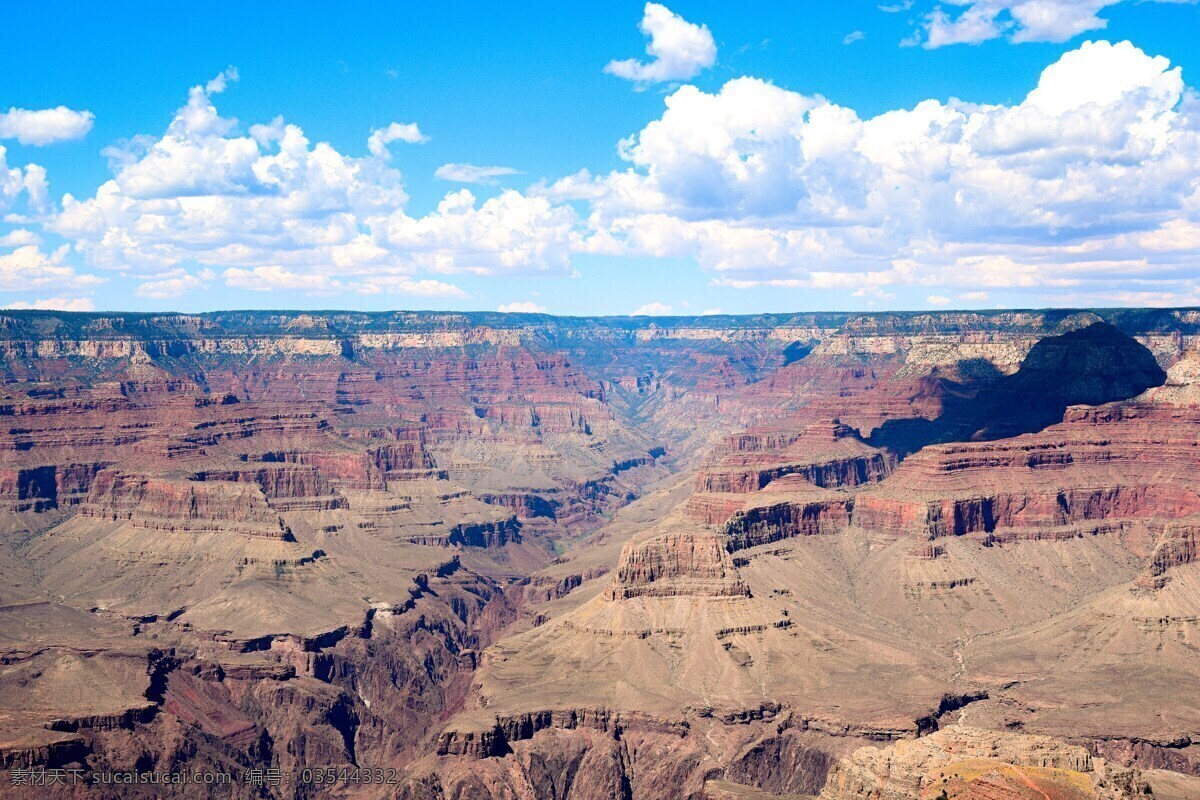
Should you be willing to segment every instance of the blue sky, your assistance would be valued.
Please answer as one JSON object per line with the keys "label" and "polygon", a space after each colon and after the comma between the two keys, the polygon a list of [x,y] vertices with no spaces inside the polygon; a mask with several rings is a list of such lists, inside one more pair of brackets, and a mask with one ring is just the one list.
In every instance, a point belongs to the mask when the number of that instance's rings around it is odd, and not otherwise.
{"label": "blue sky", "polygon": [[[7,149],[0,193],[0,305],[54,305],[76,309],[351,308],[541,309],[569,314],[749,312],[793,310],[1198,303],[1194,264],[1200,245],[1200,116],[1190,95],[1200,69],[1200,7],[1193,3],[1086,0],[962,0],[946,4],[868,2],[703,3],[479,4],[344,3],[332,14],[326,4],[205,4],[202,15],[182,4],[25,3],[7,8],[11,37],[0,54],[0,143]],[[471,171],[444,166],[502,167],[505,174],[464,183]],[[367,137],[396,123],[392,139],[372,153]],[[298,133],[286,158],[280,117]],[[1026,99],[1041,80],[1047,87],[1037,102]],[[1084,47],[1088,40],[1132,45]],[[28,114],[63,107],[57,117]]]}

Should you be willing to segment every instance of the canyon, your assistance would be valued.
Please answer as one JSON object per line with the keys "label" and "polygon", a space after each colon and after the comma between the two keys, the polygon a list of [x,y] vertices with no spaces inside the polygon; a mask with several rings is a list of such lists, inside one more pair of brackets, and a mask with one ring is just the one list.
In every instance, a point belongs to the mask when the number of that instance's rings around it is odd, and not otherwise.
{"label": "canyon", "polygon": [[[1085,310],[607,318],[488,313],[220,312],[193,315],[0,311],[0,797],[401,798],[405,800],[774,799],[868,800],[1200,798],[1200,343],[1200,311],[1189,309]],[[231,774],[232,783],[109,785],[104,775]]]}

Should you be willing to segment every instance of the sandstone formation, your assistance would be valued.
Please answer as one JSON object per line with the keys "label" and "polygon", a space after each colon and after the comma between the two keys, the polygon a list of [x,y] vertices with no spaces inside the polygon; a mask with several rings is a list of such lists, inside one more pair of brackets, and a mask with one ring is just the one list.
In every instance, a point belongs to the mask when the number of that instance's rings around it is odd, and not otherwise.
{"label": "sandstone formation", "polygon": [[890,800],[917,800],[939,796],[955,798],[1050,798],[1069,800],[1135,798],[1153,793],[1138,771],[1113,766],[1093,757],[1086,749],[1046,737],[992,732],[957,725],[918,740],[899,742],[886,749],[862,748],[835,766],[820,796],[821,800],[847,800],[851,798],[886,798]]}
{"label": "sandstone formation", "polygon": [[[279,769],[279,786],[156,787],[154,797],[528,798],[1064,798],[1188,797],[1200,779],[1200,664],[1195,645],[1200,616],[1200,369],[1200,316],[1195,311],[1105,311],[568,320],[508,315],[221,312],[204,316],[3,312],[0,334],[0,770],[75,769],[88,776],[134,771]],[[305,768],[394,770],[390,784],[305,782]],[[124,797],[119,788],[10,787],[15,797]]]}

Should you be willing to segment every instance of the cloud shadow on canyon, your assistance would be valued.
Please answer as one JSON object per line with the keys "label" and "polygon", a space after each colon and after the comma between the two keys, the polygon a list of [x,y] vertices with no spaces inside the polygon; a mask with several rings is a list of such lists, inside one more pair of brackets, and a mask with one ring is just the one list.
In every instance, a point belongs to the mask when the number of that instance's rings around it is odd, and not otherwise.
{"label": "cloud shadow on canyon", "polygon": [[958,373],[970,377],[962,382],[936,376],[927,383],[927,391],[941,400],[942,412],[936,419],[914,418],[888,420],[863,439],[867,444],[890,451],[901,459],[931,444],[971,441],[988,441],[1038,432],[1061,421],[1069,405],[1097,405],[1131,398],[1150,388],[1163,385],[1167,377],[1151,352],[1144,346],[1109,323],[1097,322],[1083,328],[1039,340],[1014,374],[1004,375],[983,358],[958,362]]}

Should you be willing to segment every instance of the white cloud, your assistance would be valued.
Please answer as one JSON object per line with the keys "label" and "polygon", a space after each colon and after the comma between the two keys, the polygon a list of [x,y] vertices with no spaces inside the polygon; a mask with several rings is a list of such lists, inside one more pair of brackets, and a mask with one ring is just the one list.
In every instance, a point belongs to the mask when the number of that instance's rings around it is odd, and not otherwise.
{"label": "white cloud", "polygon": [[843,45],[849,45],[865,39],[866,35],[860,30],[855,30],[848,34],[843,39]]}
{"label": "white cloud", "polygon": [[[1012,42],[1061,42],[1083,33],[1107,28],[1107,20],[1099,16],[1099,12],[1124,0],[946,0],[950,5],[964,8],[952,16],[939,6],[925,16],[922,29],[924,47],[931,49],[954,44],[975,44],[1008,35]],[[1152,2],[1193,3],[1197,0],[1150,0]]]}
{"label": "white cloud", "polygon": [[[1171,68],[1169,60],[1162,56],[1150,57],[1128,42],[1115,45],[1097,41],[1067,53],[1043,71],[1039,84],[1028,96],[1024,105],[1048,115],[1059,118],[1090,106],[1101,108],[1115,107],[1128,113],[1131,102],[1161,118],[1180,101],[1184,88],[1181,67]],[[1011,118],[1005,122],[1019,121]]]}
{"label": "white cloud", "polygon": [[434,272],[488,275],[544,273],[571,274],[570,254],[578,238],[575,228],[577,219],[571,207],[552,205],[545,197],[528,197],[509,189],[477,206],[475,197],[469,190],[463,189],[447,195],[439,204],[435,212],[420,218],[410,217],[402,211],[397,211],[376,225],[378,241],[385,247],[406,253],[409,263]]}
{"label": "white cloud", "polygon": [[23,145],[42,146],[56,142],[81,139],[92,129],[95,116],[89,111],[76,111],[61,105],[52,109],[32,110],[10,108],[8,112],[0,113],[0,139],[15,139]]}
{"label": "white cloud", "polygon": [[88,298],[51,297],[32,301],[17,301],[4,306],[5,309],[50,310],[77,312],[89,312],[95,310],[95,303]]}
{"label": "white cloud", "polygon": [[[378,144],[367,158],[350,157],[280,118],[247,127],[218,113],[213,101],[237,76],[230,71],[194,88],[160,137],[135,137],[108,153],[115,175],[88,198],[65,197],[56,210],[41,166],[7,167],[0,147],[0,210],[30,207],[5,219],[63,236],[86,263],[139,279],[142,296],[166,297],[201,288],[214,268],[229,286],[255,291],[468,296],[444,276],[572,275],[574,254],[695,259],[719,286],[817,289],[887,300],[897,286],[923,287],[911,296],[969,299],[968,294],[1003,289],[1041,298],[1139,293],[1184,296],[1195,288],[1194,265],[1200,253],[1200,101],[1178,68],[1127,43],[1087,42],[1049,66],[1025,98],[1009,105],[930,100],[865,119],[852,109],[750,77],[733,79],[712,93],[687,84],[666,95],[662,114],[618,145],[625,168],[600,176],[584,170],[523,192],[503,190],[481,199],[465,188],[448,193],[429,214],[410,215],[402,175],[387,156],[391,127],[371,134]],[[70,281],[98,280],[65,264],[66,251],[43,252],[28,230],[7,234],[4,246],[25,250],[25,272],[54,270]],[[510,169],[446,163],[436,172],[443,179],[489,181]],[[641,313],[670,313],[664,304],[649,304]],[[415,125],[394,140],[421,136]]]}
{"label": "white cloud", "polygon": [[445,180],[463,183],[493,185],[497,184],[499,177],[521,174],[513,168],[501,166],[479,166],[468,164],[447,163],[439,167],[434,173],[436,177]]}
{"label": "white cloud", "polygon": [[647,2],[639,29],[650,39],[645,50],[652,58],[648,63],[632,59],[610,61],[605,68],[605,72],[641,84],[689,79],[715,63],[717,52],[712,35],[706,26],[690,23],[661,4]]}
{"label": "white cloud", "polygon": [[[36,164],[29,164],[24,167],[10,167],[7,162],[7,149],[0,145],[0,211],[7,211],[19,205],[23,198],[30,212],[38,214],[44,211],[49,203],[49,189],[44,168]],[[24,222],[24,217],[17,220],[5,220]]]}
{"label": "white cloud", "polygon": [[769,286],[838,289],[881,296],[894,286],[1017,288],[1041,293],[1085,286],[1103,292],[1129,279],[1160,282],[1177,278],[1200,254],[1200,101],[1184,84],[1181,70],[1126,43],[1088,42],[1047,68],[1029,97],[1011,106],[930,100],[864,120],[854,110],[752,78],[732,79],[714,94],[686,85],[666,97],[664,114],[621,143],[630,168],[599,177],[583,172],[537,189],[548,198],[589,203],[584,250],[591,253],[696,259],[727,287]]}
{"label": "white cloud", "polygon": [[177,270],[151,280],[140,283],[135,293],[140,297],[159,299],[175,298],[207,288],[207,284],[202,278],[192,275],[181,270]]}
{"label": "white cloud", "polygon": [[302,274],[277,265],[255,267],[251,269],[229,268],[224,271],[222,276],[226,284],[231,287],[256,291],[287,290],[285,291],[328,292],[340,288],[340,284],[324,275]]}
{"label": "white cloud", "polygon": [[90,289],[104,282],[102,278],[92,275],[77,273],[75,269],[64,262],[68,248],[64,245],[49,253],[42,251],[38,245],[31,244],[18,247],[9,253],[0,254],[0,291],[24,291],[50,287],[58,290],[67,289]]}
{"label": "white cloud", "polygon": [[631,316],[657,316],[670,315],[673,309],[671,305],[664,304],[660,302],[651,302],[640,307],[632,312]]}
{"label": "white cloud", "polygon": [[[66,195],[44,226],[70,241],[89,265],[117,270],[148,282],[140,290],[148,296],[171,296],[197,288],[185,278],[163,274],[194,267],[221,269],[228,284],[259,291],[399,293],[427,296],[463,297],[460,288],[418,273],[469,273],[489,275],[528,273],[571,274],[570,255],[578,239],[578,219],[572,208],[510,190],[479,203],[465,190],[449,193],[432,213],[413,218],[404,209],[408,199],[400,172],[391,165],[387,145],[393,141],[423,141],[417,125],[394,124],[371,133],[368,158],[349,157],[325,142],[312,143],[301,128],[280,118],[248,126],[220,115],[213,101],[236,79],[236,70],[227,70],[208,82],[193,87],[161,137],[137,136],[106,151],[115,175],[87,199]],[[0,201],[15,202],[17,195],[46,196],[33,164],[25,170],[0,171]],[[476,176],[484,180],[504,168],[484,167]]]}
{"label": "white cloud", "polygon": [[371,295],[389,293],[429,297],[463,298],[468,295],[458,287],[448,283],[431,279],[414,280],[397,276],[378,276],[351,285],[347,287],[360,294]]}
{"label": "white cloud", "polygon": [[945,46],[957,44],[976,44],[1000,37],[1005,27],[996,21],[996,17],[1001,9],[992,9],[982,4],[970,6],[953,19],[940,7],[935,9],[926,17],[923,42],[920,33],[915,33],[911,39],[906,39],[902,44],[907,45],[920,43],[927,49],[935,49]]}
{"label": "white cloud", "polygon": [[40,236],[33,232],[26,229],[16,229],[7,233],[0,237],[0,247],[17,247],[27,245],[36,245],[41,244],[42,240]]}
{"label": "white cloud", "polygon": [[959,295],[959,299],[968,302],[986,302],[989,298],[988,293],[983,291],[971,291],[969,292],[964,292]]}
{"label": "white cloud", "polygon": [[394,122],[384,128],[373,130],[368,139],[368,150],[373,156],[383,159],[390,159],[391,155],[388,146],[391,142],[399,141],[412,144],[418,144],[427,142],[429,138],[421,133],[416,123],[398,123]]}
{"label": "white cloud", "polygon": [[205,84],[204,92],[209,95],[223,93],[228,87],[230,83],[236,82],[241,78],[237,67],[231,65]]}
{"label": "white cloud", "polygon": [[926,298],[926,302],[931,305],[938,306],[949,306],[953,301],[948,297],[940,295],[930,295]]}
{"label": "white cloud", "polygon": [[520,302],[514,302],[500,305],[497,310],[503,313],[546,313],[547,309],[531,301],[524,301]]}
{"label": "white cloud", "polygon": [[719,315],[723,313],[720,308],[709,308],[701,312],[701,316]]}

